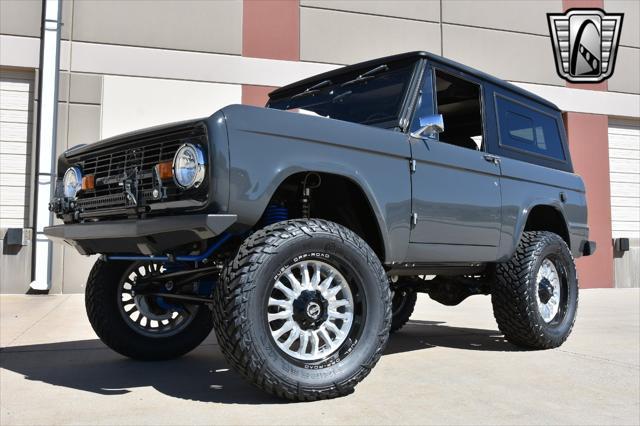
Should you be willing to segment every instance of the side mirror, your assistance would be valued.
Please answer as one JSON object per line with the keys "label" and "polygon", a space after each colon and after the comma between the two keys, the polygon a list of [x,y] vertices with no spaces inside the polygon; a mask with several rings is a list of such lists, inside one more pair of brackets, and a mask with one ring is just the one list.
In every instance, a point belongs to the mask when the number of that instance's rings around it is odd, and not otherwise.
{"label": "side mirror", "polygon": [[444,132],[444,120],[442,114],[435,115],[428,116],[419,118],[420,128],[416,131],[411,133],[411,137],[420,139],[427,138],[431,138],[440,133]]}

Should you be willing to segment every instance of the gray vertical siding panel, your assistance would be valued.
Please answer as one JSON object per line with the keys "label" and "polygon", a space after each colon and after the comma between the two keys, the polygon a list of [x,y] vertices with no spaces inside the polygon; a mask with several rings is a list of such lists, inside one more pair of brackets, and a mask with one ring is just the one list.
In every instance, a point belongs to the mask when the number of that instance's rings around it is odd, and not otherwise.
{"label": "gray vertical siding panel", "polygon": [[557,76],[551,45],[548,37],[542,36],[491,30],[454,25],[443,24],[443,38],[444,56],[481,70],[506,80],[563,86],[565,82]]}
{"label": "gray vertical siding panel", "polygon": [[640,48],[640,2],[635,0],[604,0],[604,10],[608,13],[624,13],[623,29],[621,35],[620,44],[623,46]]}
{"label": "gray vertical siding panel", "polygon": [[[610,91],[629,93],[640,94],[640,49],[636,48],[620,46],[618,50],[614,73],[608,81],[608,87]],[[623,22],[623,30],[625,25]]]}
{"label": "gray vertical siding panel", "polygon": [[136,0],[125,1],[111,0],[85,0],[74,2],[73,21],[73,40],[161,48],[235,54],[242,54],[242,1],[200,1],[186,0],[180,1],[172,0],[152,2]]}
{"label": "gray vertical siding panel", "polygon": [[405,0],[382,1],[377,0],[300,0],[301,7],[309,7],[333,10],[338,10],[375,15],[404,18],[424,21],[439,22],[440,18],[440,0],[434,0],[427,1]]}
{"label": "gray vertical siding panel", "polygon": [[41,1],[11,0],[0,0],[0,34],[4,34],[36,37],[40,37],[40,26],[42,6]]}
{"label": "gray vertical siding panel", "polygon": [[309,8],[301,8],[301,60],[342,64],[349,64],[381,56],[400,53],[415,50],[429,50],[433,52],[440,52],[440,28],[439,24],[434,23],[329,10]]}
{"label": "gray vertical siding panel", "polygon": [[455,24],[536,34],[549,36],[546,13],[559,13],[563,11],[562,0],[519,0],[515,1],[495,0],[442,0],[442,22]]}

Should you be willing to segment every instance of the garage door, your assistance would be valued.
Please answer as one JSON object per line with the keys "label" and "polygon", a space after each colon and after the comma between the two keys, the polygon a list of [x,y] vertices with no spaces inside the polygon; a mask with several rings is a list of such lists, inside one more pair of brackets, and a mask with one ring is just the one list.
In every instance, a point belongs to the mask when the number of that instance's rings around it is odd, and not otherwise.
{"label": "garage door", "polygon": [[31,159],[32,120],[34,73],[0,69],[0,228],[17,227],[21,228],[29,225],[28,221],[29,203],[30,193],[29,174]]}
{"label": "garage door", "polygon": [[612,238],[640,238],[640,122],[609,120],[609,147],[610,169],[612,221]]}

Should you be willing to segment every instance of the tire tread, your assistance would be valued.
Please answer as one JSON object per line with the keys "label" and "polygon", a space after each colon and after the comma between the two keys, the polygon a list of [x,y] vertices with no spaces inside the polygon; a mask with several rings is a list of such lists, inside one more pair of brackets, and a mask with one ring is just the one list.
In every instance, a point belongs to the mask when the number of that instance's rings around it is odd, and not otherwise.
{"label": "tire tread", "polygon": [[570,333],[575,321],[575,313],[572,319],[567,332],[560,336],[554,336],[545,332],[537,311],[537,303],[529,288],[530,284],[529,277],[536,261],[545,246],[552,243],[560,243],[573,261],[569,248],[561,237],[554,233],[545,231],[528,231],[523,233],[520,241],[512,258],[507,262],[498,264],[496,268],[496,277],[492,291],[492,302],[494,316],[500,331],[504,334],[506,339],[517,345],[534,349],[545,349],[558,347],[564,342]]}
{"label": "tire tread", "polygon": [[[372,250],[361,238],[351,231],[337,224],[325,220],[315,219],[296,219],[277,223],[259,230],[248,237],[240,247],[234,259],[229,262],[224,269],[214,295],[213,317],[219,345],[227,361],[247,380],[268,393],[283,398],[300,401],[310,401],[333,398],[346,395],[352,392],[356,384],[365,378],[380,358],[387,342],[391,323],[391,313],[390,292],[385,272],[377,257]],[[269,259],[270,255],[276,254],[280,246],[294,236],[304,234],[311,238],[318,233],[327,234],[340,238],[342,242],[356,248],[364,257],[379,278],[378,282],[384,295],[385,317],[383,330],[378,334],[376,348],[367,361],[353,374],[345,380],[333,383],[323,388],[306,388],[298,382],[293,383],[283,379],[268,368],[265,360],[258,358],[249,330],[252,326],[247,319],[246,307],[249,294],[255,286],[253,276],[258,267]]]}

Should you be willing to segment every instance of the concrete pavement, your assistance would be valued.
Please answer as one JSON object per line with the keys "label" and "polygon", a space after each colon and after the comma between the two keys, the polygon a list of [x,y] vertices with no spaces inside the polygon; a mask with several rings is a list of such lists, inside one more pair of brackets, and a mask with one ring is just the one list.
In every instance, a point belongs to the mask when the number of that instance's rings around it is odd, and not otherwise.
{"label": "concrete pavement", "polygon": [[132,362],[109,350],[97,339],[86,319],[82,295],[38,296],[0,296],[0,425],[25,424],[315,424],[640,424],[640,291],[636,289],[582,290],[577,324],[571,337],[559,350],[524,352],[504,341],[496,330],[488,297],[474,296],[455,308],[441,306],[421,294],[410,324],[392,338],[385,355],[368,378],[356,388],[356,393],[341,399],[309,403],[289,403],[270,397],[246,384],[237,374],[228,369],[212,335],[195,351],[179,360],[155,363]]}

